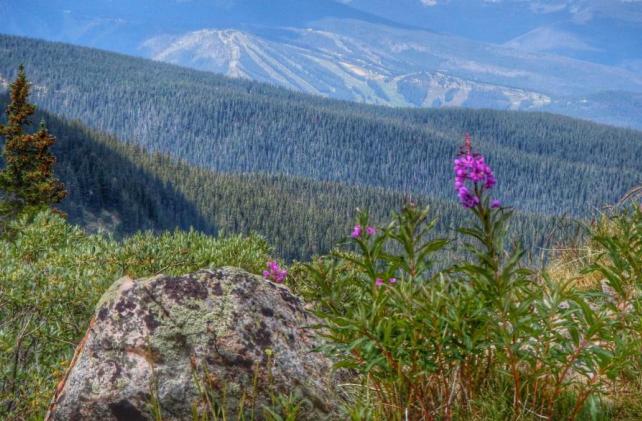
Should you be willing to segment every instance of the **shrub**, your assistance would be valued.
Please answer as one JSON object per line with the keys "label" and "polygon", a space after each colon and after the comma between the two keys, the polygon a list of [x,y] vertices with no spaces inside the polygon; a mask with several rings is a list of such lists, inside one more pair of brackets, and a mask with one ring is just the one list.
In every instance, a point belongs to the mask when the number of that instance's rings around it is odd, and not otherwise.
{"label": "shrub", "polygon": [[351,369],[363,379],[362,389],[355,392],[358,401],[350,414],[372,407],[371,417],[386,419],[450,419],[457,417],[485,419],[480,414],[501,413],[501,418],[559,419],[595,416],[608,410],[599,398],[621,386],[632,369],[638,378],[642,327],[639,313],[642,258],[640,235],[641,210],[614,217],[619,229],[611,236],[592,232],[593,241],[603,245],[603,257],[586,270],[600,273],[611,292],[578,290],[572,282],[561,282],[544,273],[536,273],[522,265],[524,253],[518,244],[507,245],[504,240],[512,212],[489,195],[496,181],[483,157],[472,152],[468,141],[455,164],[455,184],[461,204],[475,216],[475,224],[457,229],[464,252],[460,261],[442,270],[434,270],[435,258],[448,241],[430,235],[436,221],[429,218],[429,212],[408,204],[387,227],[371,228],[366,214],[361,214],[351,234],[353,247],[306,265],[303,271],[318,289],[315,295],[309,281],[301,283],[301,267],[291,271],[297,287],[316,301],[317,314],[324,320],[319,331],[329,339],[323,350],[338,360],[337,366]]}
{"label": "shrub", "polygon": [[49,212],[38,214],[32,224],[25,218],[14,223],[11,228],[15,235],[14,239],[0,241],[0,352],[0,418],[38,419],[42,417],[55,386],[72,355],[75,345],[84,334],[96,303],[104,291],[117,279],[123,276],[142,277],[160,273],[183,274],[207,267],[231,265],[240,267],[254,273],[261,273],[270,250],[265,240],[257,236],[216,239],[196,232],[179,232],[159,234],[141,233],[119,242],[102,235],[88,235],[77,227],[69,225],[60,217]]}

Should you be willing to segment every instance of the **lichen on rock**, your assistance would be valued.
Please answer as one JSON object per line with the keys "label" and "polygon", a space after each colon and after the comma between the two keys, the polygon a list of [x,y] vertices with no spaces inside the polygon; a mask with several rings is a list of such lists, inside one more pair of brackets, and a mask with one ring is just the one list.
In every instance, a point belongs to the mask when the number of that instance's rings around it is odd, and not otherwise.
{"label": "lichen on rock", "polygon": [[[164,420],[192,419],[192,409],[206,410],[199,387],[208,386],[220,400],[217,405],[224,407],[228,417],[235,419],[239,410],[260,412],[274,394],[293,394],[301,400],[302,416],[313,419],[327,419],[336,417],[337,403],[330,360],[315,351],[319,340],[308,326],[317,322],[304,308],[303,302],[286,288],[236,268],[224,268],[216,270],[204,270],[180,277],[160,276],[137,280],[123,278],[112,285],[99,302],[95,316],[65,379],[58,388],[47,416],[49,420],[99,419],[104,420],[122,420],[153,419],[151,401],[157,402]],[[240,401],[246,402],[240,410]]]}

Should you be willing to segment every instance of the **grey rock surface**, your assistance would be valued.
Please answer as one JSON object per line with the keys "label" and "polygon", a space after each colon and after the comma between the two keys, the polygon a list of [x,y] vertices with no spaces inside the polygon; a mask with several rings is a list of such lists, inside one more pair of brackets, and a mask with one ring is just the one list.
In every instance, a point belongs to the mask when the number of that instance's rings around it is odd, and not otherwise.
{"label": "grey rock surface", "polygon": [[304,308],[303,302],[286,288],[236,268],[223,268],[216,270],[204,270],[180,277],[160,276],[138,280],[124,278],[116,282],[101,299],[86,335],[77,350],[68,373],[57,389],[47,416],[47,420],[154,420],[152,405],[156,401],[164,420],[191,420],[194,409],[203,413],[208,408],[199,389],[206,387],[213,397],[213,405],[225,409],[227,419],[235,419],[240,407],[261,417],[263,406],[271,403],[271,394],[292,394],[302,402],[301,418],[318,420],[336,417],[336,401],[330,360],[314,350],[319,341],[308,326],[317,322]]}

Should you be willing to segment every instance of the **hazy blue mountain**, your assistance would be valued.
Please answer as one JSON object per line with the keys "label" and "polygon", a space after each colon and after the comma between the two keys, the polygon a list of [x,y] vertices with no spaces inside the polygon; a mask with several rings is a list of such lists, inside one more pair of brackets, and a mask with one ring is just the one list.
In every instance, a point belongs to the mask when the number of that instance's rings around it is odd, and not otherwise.
{"label": "hazy blue mountain", "polygon": [[181,0],[158,0],[148,1],[104,0],[87,1],[73,0],[0,0],[1,32],[55,40],[132,54],[236,77],[262,81],[313,94],[373,104],[418,107],[464,107],[551,111],[611,124],[642,128],[642,117],[632,104],[642,91],[642,2],[634,0],[448,0]]}
{"label": "hazy blue mountain", "polygon": [[222,28],[232,27],[239,28],[251,25],[276,26],[305,26],[308,22],[325,18],[357,19],[363,21],[394,24],[387,20],[330,0],[144,0],[0,0],[1,32],[65,42],[129,53],[136,53],[141,43],[150,37],[161,34],[181,34],[198,29],[215,27]]}
{"label": "hazy blue mountain", "polygon": [[490,43],[511,45],[527,51],[548,52],[604,64],[626,66],[642,57],[642,3],[638,0],[394,0],[344,0],[353,7],[403,23]]}
{"label": "hazy blue mountain", "polygon": [[549,110],[608,123],[642,128],[642,121],[637,111],[610,97],[606,103],[604,92],[642,93],[642,77],[636,72],[622,68],[597,64],[552,54],[524,51],[429,31],[387,26],[379,23],[329,18],[313,22],[307,28],[254,28],[247,30],[229,30],[206,29],[175,36],[163,35],[151,38],[143,44],[144,53],[154,59],[228,75],[273,83],[300,91],[343,99],[385,105],[423,107],[458,106],[521,110]]}

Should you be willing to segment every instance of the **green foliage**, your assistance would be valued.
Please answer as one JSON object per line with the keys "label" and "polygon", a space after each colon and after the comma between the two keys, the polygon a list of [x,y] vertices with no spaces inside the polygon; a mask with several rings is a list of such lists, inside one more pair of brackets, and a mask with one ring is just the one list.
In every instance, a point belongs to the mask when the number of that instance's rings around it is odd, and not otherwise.
{"label": "green foliage", "polygon": [[596,272],[603,276],[608,286],[612,289],[617,308],[624,309],[627,304],[634,304],[635,311],[639,311],[639,288],[642,281],[642,263],[641,259],[642,253],[642,206],[629,208],[622,213],[614,215],[611,219],[611,223],[607,230],[601,229],[595,230],[591,240],[601,246],[601,253],[587,271]]}
{"label": "green foliage", "polygon": [[79,228],[68,224],[59,216],[49,213],[39,213],[31,224],[25,217],[10,226],[16,234],[14,240],[0,240],[0,356],[0,418],[17,418],[34,419],[42,417],[56,383],[72,355],[75,345],[83,335],[100,296],[115,280],[123,276],[144,277],[160,273],[183,274],[202,268],[233,265],[257,274],[262,270],[270,250],[265,240],[257,236],[216,239],[193,231],[158,234],[141,233],[120,242],[101,235],[88,235]]}
{"label": "green foliage", "polygon": [[3,155],[4,167],[0,173],[0,190],[2,197],[0,204],[0,214],[5,218],[11,219],[24,212],[29,212],[33,213],[58,203],[66,196],[66,192],[61,182],[54,177],[53,170],[55,159],[49,150],[55,144],[55,138],[49,133],[43,122],[35,133],[31,134],[23,132],[30,123],[30,118],[36,108],[28,102],[30,85],[26,78],[24,67],[20,66],[16,81],[10,85],[11,95],[11,100],[7,108],[7,126],[0,125],[0,136],[5,137]]}
{"label": "green foliage", "polygon": [[[420,400],[430,392],[440,393],[438,384],[432,382],[431,375],[439,365],[438,360],[441,356],[434,341],[442,334],[439,328],[434,331],[436,335],[427,335],[426,323],[437,324],[442,322],[430,317],[428,312],[441,313],[438,319],[448,314],[448,307],[435,296],[429,309],[425,298],[434,292],[426,289],[427,284],[448,288],[448,284],[431,273],[432,255],[447,245],[444,239],[428,237],[436,221],[428,221],[428,212],[409,205],[395,217],[395,221],[373,236],[363,233],[354,240],[358,252],[338,252],[332,261],[308,265],[310,276],[319,281],[323,291],[319,298],[319,314],[325,321],[323,327],[329,342],[326,350],[340,359],[339,366],[351,369],[367,377],[377,399],[376,408],[388,419],[402,419],[407,408],[412,419],[424,416],[431,410]],[[333,265],[347,265],[353,268],[349,271],[337,270]],[[359,224],[365,228],[370,223],[364,213]]]}
{"label": "green foliage", "polygon": [[[324,350],[338,360],[337,367],[349,368],[363,378],[362,391],[355,393],[357,402],[347,413],[355,420],[365,413],[376,419],[525,419],[610,419],[609,414],[623,413],[616,396],[624,389],[636,393],[631,379],[639,379],[642,369],[639,350],[642,346],[642,316],[639,312],[642,294],[641,209],[614,215],[609,229],[590,233],[594,242],[602,245],[603,253],[589,270],[604,275],[605,291],[579,291],[571,282],[562,282],[522,267],[523,251],[517,246],[505,247],[504,242],[511,211],[490,208],[485,193],[481,192],[481,204],[471,209],[475,217],[473,225],[459,229],[466,259],[441,271],[435,271],[433,263],[446,242],[432,233],[436,221],[428,219],[428,212],[409,205],[375,236],[361,235],[353,240],[356,251],[337,251],[333,256],[291,269],[292,286],[316,302],[317,313],[325,322],[319,327],[328,340]],[[364,213],[358,222],[363,228],[370,223]],[[318,285],[318,294],[309,285]],[[307,276],[310,284],[300,281]]]}

